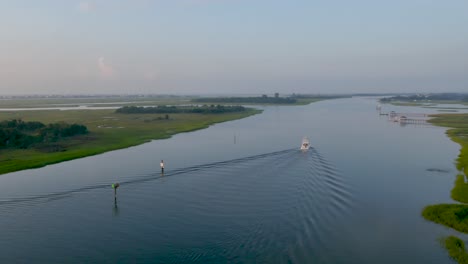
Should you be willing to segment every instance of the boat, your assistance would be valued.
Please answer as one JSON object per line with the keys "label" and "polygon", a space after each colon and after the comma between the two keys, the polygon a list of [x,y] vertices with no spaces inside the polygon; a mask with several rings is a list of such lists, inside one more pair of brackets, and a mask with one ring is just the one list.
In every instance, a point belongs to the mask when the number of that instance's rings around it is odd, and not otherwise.
{"label": "boat", "polygon": [[310,147],[310,143],[308,138],[306,137],[305,136],[302,140],[302,143],[300,149],[303,150],[308,150]]}

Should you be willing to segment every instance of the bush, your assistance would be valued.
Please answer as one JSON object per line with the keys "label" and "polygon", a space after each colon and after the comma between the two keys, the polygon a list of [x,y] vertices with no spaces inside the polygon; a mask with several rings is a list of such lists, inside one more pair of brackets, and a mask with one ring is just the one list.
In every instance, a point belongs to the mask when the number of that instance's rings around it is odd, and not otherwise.
{"label": "bush", "polygon": [[47,126],[39,122],[24,122],[21,120],[14,119],[0,122],[0,147],[18,148],[23,149],[28,148],[37,143],[46,142],[54,142],[62,138],[74,136],[88,133],[87,127],[83,125],[75,124],[70,125],[66,123],[55,123],[47,125]]}

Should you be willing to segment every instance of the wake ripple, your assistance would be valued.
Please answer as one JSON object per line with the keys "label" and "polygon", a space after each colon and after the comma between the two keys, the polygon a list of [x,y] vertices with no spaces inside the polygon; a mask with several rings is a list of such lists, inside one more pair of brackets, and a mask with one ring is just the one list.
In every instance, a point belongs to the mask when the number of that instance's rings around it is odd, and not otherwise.
{"label": "wake ripple", "polygon": [[[289,149],[263,154],[230,160],[198,165],[176,169],[161,175],[161,173],[153,173],[141,176],[136,179],[133,177],[128,180],[120,181],[121,186],[125,185],[142,183],[144,182],[157,180],[163,177],[168,177],[195,172],[205,169],[211,169],[244,162],[248,160],[253,160],[276,156],[288,153],[293,151],[293,149]],[[4,205],[37,201],[41,202],[45,202],[68,197],[73,194],[99,189],[109,188],[110,184],[97,184],[95,185],[87,186],[70,190],[47,193],[47,194],[29,196],[0,200],[0,206]]]}
{"label": "wake ripple", "polygon": [[[217,263],[221,262],[240,263],[250,262],[265,263],[333,263],[332,254],[323,253],[334,250],[333,238],[340,237],[340,228],[353,206],[353,195],[346,178],[315,147],[306,152],[291,149],[225,161],[197,165],[168,171],[163,176],[157,172],[144,175],[134,175],[120,181],[121,187],[132,189],[119,204],[133,213],[121,219],[121,226],[106,225],[106,234],[113,233],[128,237],[143,239],[144,243],[136,245],[138,252],[152,252],[152,259],[160,263]],[[106,188],[110,189],[110,184],[95,184],[80,188],[37,195],[8,199],[0,201],[1,208],[15,208],[67,198],[75,194]],[[76,203],[84,201],[93,214],[71,214],[79,218],[84,227],[106,219],[107,215],[86,196],[80,196],[71,201]],[[68,209],[69,201],[46,207],[45,214],[50,215],[56,211],[65,216]],[[84,251],[89,242],[86,236],[82,237],[80,232],[75,232],[73,242]],[[98,229],[95,237],[102,235]],[[122,231],[118,227],[130,227]],[[167,178],[172,181],[163,181]]]}

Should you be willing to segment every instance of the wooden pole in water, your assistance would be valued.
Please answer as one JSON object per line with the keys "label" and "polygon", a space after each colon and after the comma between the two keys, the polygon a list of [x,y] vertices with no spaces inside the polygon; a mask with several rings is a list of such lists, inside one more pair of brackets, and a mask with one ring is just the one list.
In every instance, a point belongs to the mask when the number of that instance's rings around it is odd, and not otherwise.
{"label": "wooden pole in water", "polygon": [[117,192],[117,188],[121,185],[118,183],[114,183],[113,185],[112,183],[112,187],[114,190],[114,200],[116,201]]}

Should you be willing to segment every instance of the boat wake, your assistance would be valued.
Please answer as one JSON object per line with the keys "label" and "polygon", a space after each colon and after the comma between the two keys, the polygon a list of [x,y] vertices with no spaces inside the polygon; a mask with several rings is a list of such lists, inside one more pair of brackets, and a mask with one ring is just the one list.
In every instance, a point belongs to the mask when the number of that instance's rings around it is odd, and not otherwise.
{"label": "boat wake", "polygon": [[[333,254],[322,254],[334,250],[335,242],[342,234],[343,221],[352,210],[353,196],[345,177],[314,148],[310,147],[308,151],[301,151],[296,148],[224,161],[204,164],[171,170],[162,175],[158,172],[126,178],[120,181],[122,195],[112,214],[108,212],[111,189],[110,184],[99,184],[68,190],[8,199],[0,200],[1,220],[7,221],[10,228],[22,229],[22,225],[10,221],[9,215],[22,214],[33,214],[36,219],[46,219],[48,221],[28,222],[27,229],[36,232],[54,229],[54,224],[50,223],[50,216],[54,215],[65,230],[71,230],[100,225],[92,231],[94,240],[112,233],[116,237],[137,237],[147,241],[129,246],[140,251],[150,252],[155,263],[179,263],[192,262],[205,263],[236,262],[248,259],[263,263],[304,263],[314,260],[319,263],[334,263]],[[73,248],[79,248],[84,252],[99,250],[104,243],[98,239],[91,244],[86,230],[68,233],[67,239]],[[23,240],[5,246],[28,248],[29,243],[39,243],[32,238],[25,245]],[[54,249],[60,247],[61,240],[50,241],[49,248]],[[112,217],[123,215],[116,223]],[[80,257],[66,255],[68,260]],[[132,227],[121,230],[121,226]],[[9,210],[18,212],[9,214]],[[38,256],[30,255],[31,259]]]}
{"label": "boat wake", "polygon": [[[246,157],[225,161],[203,164],[182,168],[175,169],[163,174],[157,172],[141,176],[137,175],[125,179],[119,182],[121,186],[140,183],[157,180],[163,177],[169,177],[198,171],[206,169],[215,168],[232,164],[241,163],[246,161],[278,156],[279,155],[283,155],[295,151],[293,148],[285,150],[262,154]],[[99,189],[110,188],[111,183],[107,184],[99,184],[63,191],[51,192],[46,194],[26,196],[0,200],[0,206],[5,205],[18,203],[38,201],[39,202],[46,202],[68,197],[72,194]]]}

